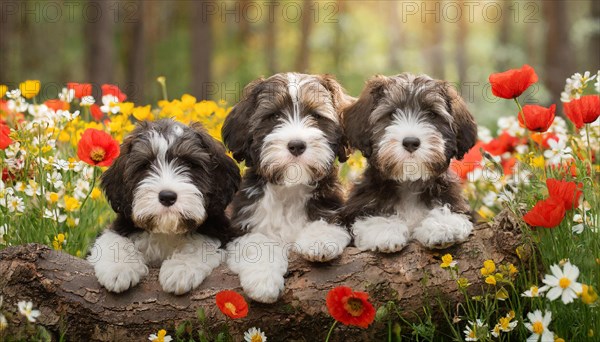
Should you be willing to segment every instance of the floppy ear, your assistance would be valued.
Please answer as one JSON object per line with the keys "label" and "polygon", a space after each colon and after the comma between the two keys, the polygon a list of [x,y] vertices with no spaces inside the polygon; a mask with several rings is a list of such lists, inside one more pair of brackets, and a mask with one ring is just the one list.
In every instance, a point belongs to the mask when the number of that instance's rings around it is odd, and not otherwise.
{"label": "floppy ear", "polygon": [[371,154],[372,150],[369,131],[371,126],[369,118],[377,103],[383,95],[384,88],[389,82],[389,78],[379,75],[368,80],[364,89],[356,102],[344,109],[342,113],[343,124],[346,136],[351,146],[359,149],[367,159]]}
{"label": "floppy ear", "polygon": [[454,120],[452,127],[456,135],[457,141],[457,146],[456,159],[461,160],[466,153],[474,146],[477,141],[477,125],[474,118],[469,111],[466,104],[462,98],[451,84],[445,83],[446,97],[449,104],[450,112]]}
{"label": "floppy ear", "polygon": [[207,208],[208,215],[222,215],[225,209],[232,199],[239,187],[241,180],[240,171],[234,160],[229,157],[226,153],[225,147],[218,141],[210,136],[200,123],[193,123],[189,125],[195,132],[210,156],[210,162],[209,171],[213,176],[211,180],[213,185],[211,193],[207,194],[210,199]]}
{"label": "floppy ear", "polygon": [[232,152],[235,159],[240,162],[245,160],[248,165],[252,165],[251,157],[249,151],[251,140],[249,129],[250,119],[256,108],[256,104],[257,96],[262,87],[260,86],[264,80],[262,77],[249,84],[244,88],[241,101],[235,105],[225,120],[222,129],[222,134],[223,140],[228,149]]}
{"label": "floppy ear", "polygon": [[[347,94],[339,82],[335,78],[333,75],[328,74],[324,74],[320,76],[321,84],[329,91],[332,97],[332,101],[339,119],[340,121],[340,125],[343,125],[342,120],[342,113],[344,109],[353,104],[357,99]],[[339,141],[336,153],[338,160],[342,163],[346,161],[351,152],[351,148],[348,140],[346,136],[342,134]]]}

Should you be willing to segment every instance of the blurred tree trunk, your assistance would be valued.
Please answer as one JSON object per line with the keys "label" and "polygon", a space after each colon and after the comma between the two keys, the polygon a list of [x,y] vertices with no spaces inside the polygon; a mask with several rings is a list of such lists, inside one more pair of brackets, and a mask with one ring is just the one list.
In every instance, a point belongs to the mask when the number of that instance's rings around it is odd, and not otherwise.
{"label": "blurred tree trunk", "polygon": [[[444,41],[444,19],[442,18],[441,7],[441,3],[432,1],[433,2],[423,2],[424,10],[426,9],[430,11],[425,17],[425,40],[427,48],[424,50],[425,56],[431,75],[436,78],[445,79]],[[433,15],[433,9],[436,8],[437,14]],[[435,3],[439,7],[433,7]]]}
{"label": "blurred tree trunk", "polygon": [[[510,56],[506,52],[510,43],[511,33],[511,20],[514,18],[511,14],[511,0],[502,0],[502,13],[503,13],[500,24],[500,30],[498,40],[498,44],[500,49],[502,53],[497,60],[496,70],[500,71],[504,71],[510,68],[509,64]],[[519,6],[517,3],[515,6]]]}
{"label": "blurred tree trunk", "polygon": [[387,4],[389,5],[388,12],[388,23],[389,45],[388,66],[390,70],[394,73],[400,72],[401,67],[400,54],[402,38],[402,23],[399,16],[399,1],[392,1]]}
{"label": "blurred tree trunk", "polygon": [[[14,18],[6,13],[7,8],[9,1],[4,0],[0,0],[0,13],[3,17],[0,17],[0,84],[5,84],[9,81],[17,81],[15,80],[11,80],[10,75],[9,53],[10,49],[9,39],[14,35],[11,25],[14,25]],[[0,97],[4,96],[4,94],[0,94]]]}
{"label": "blurred tree trunk", "polygon": [[[456,59],[458,75],[458,80],[462,83],[467,81],[467,68],[468,64],[467,55],[467,48],[466,44],[468,35],[468,16],[460,16],[458,23],[458,27],[456,39]],[[464,0],[460,0],[461,7]]]}
{"label": "blurred tree trunk", "polygon": [[337,21],[335,24],[334,38],[332,50],[333,52],[333,67],[337,75],[343,72],[342,68],[343,58],[343,42],[344,30],[342,21],[346,11],[345,4],[344,0],[336,0],[337,16]]}
{"label": "blurred tree trunk", "polygon": [[[589,50],[587,58],[590,61],[588,62],[589,66],[585,69],[592,72],[600,70],[600,31],[596,30],[591,36],[588,44]],[[591,5],[591,17],[596,23],[600,22],[600,1],[596,0],[592,0]]]}
{"label": "blurred tree trunk", "polygon": [[276,55],[277,57],[276,32],[276,20],[277,16],[275,13],[271,18],[268,14],[266,17],[266,37],[265,52],[267,64],[267,68],[269,75],[275,74],[278,69]]}
{"label": "blurred tree trunk", "polygon": [[556,0],[552,1],[542,1],[542,6],[543,14],[546,20],[546,30],[545,35],[546,43],[545,47],[544,82],[550,93],[552,102],[556,102],[560,98],[560,94],[564,88],[565,80],[575,71],[573,65],[575,55],[569,32],[570,26],[568,20],[568,15],[569,1],[565,0]]}
{"label": "blurred tree trunk", "polygon": [[301,21],[301,30],[300,43],[298,48],[297,57],[295,65],[296,72],[308,72],[310,63],[309,39],[311,34],[313,21],[313,12],[311,8],[313,1],[311,0],[303,0],[302,12]]}
{"label": "blurred tree trunk", "polygon": [[210,16],[203,17],[202,10],[204,1],[192,1],[192,8],[192,48],[191,46],[192,90],[193,94],[200,99],[208,99],[210,94],[211,86],[212,44],[212,34]]}
{"label": "blurred tree trunk", "polygon": [[145,62],[146,50],[145,27],[144,23],[145,13],[145,8],[147,5],[144,0],[135,0],[134,3],[137,9],[136,13],[136,17],[132,18],[131,22],[126,24],[127,26],[125,32],[126,66],[125,70],[126,74],[128,93],[131,102],[141,102],[144,98],[144,89],[146,61]]}
{"label": "blurred tree trunk", "polygon": [[87,62],[87,81],[94,83],[98,88],[101,84],[114,82],[114,62],[115,58],[114,51],[114,24],[115,22],[114,11],[111,7],[113,2],[106,0],[89,0],[90,8],[97,9],[99,14],[95,17],[91,15],[90,19],[86,24],[86,35],[88,38],[86,46]]}

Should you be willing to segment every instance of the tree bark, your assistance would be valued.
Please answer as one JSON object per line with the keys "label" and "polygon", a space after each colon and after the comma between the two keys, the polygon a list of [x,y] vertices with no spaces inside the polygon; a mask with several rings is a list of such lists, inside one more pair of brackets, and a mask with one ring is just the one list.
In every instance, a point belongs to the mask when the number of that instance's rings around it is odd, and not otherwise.
{"label": "tree bark", "polygon": [[[440,321],[444,319],[438,306],[440,302],[451,306],[461,300],[461,295],[447,271],[440,268],[440,255],[451,253],[459,265],[461,277],[466,277],[473,285],[469,288],[473,294],[479,293],[485,285],[479,273],[483,260],[490,259],[499,262],[517,262],[515,250],[520,242],[520,230],[510,214],[499,214],[494,224],[478,224],[468,241],[441,251],[431,251],[413,242],[401,252],[393,254],[379,254],[359,251],[355,248],[347,248],[341,258],[330,263],[312,264],[292,255],[284,295],[277,303],[269,305],[251,302],[248,317],[231,322],[215,306],[215,294],[221,290],[232,289],[241,292],[238,278],[222,264],[200,287],[187,295],[175,296],[163,292],[158,281],[158,269],[152,269],[148,277],[134,288],[122,294],[112,294],[100,287],[88,262],[37,244],[11,247],[0,252],[0,292],[4,297],[3,310],[11,310],[19,300],[31,300],[42,312],[38,320],[55,336],[59,336],[61,326],[66,327],[65,336],[72,341],[146,340],[149,334],[164,328],[172,334],[174,326],[186,320],[195,320],[197,308],[204,308],[209,326],[217,332],[227,324],[236,341],[249,328],[255,326],[266,332],[269,340],[323,340],[333,320],[327,313],[325,302],[327,292],[337,286],[344,285],[370,294],[370,299],[376,308],[390,300],[395,300],[409,320],[426,303],[434,308],[434,320]],[[338,325],[334,332],[335,340],[381,340],[385,335],[385,323],[375,323],[367,330]],[[18,326],[20,320],[13,315],[8,332]]]}
{"label": "tree bark", "polygon": [[193,1],[191,5],[193,13],[191,20],[192,30],[191,64],[192,72],[192,93],[200,100],[209,99],[211,90],[211,77],[212,55],[213,44],[212,39],[211,16],[206,16],[202,14],[206,1],[202,1]]}
{"label": "tree bark", "polygon": [[136,9],[134,18],[130,18],[125,25],[125,39],[127,42],[125,48],[127,88],[130,102],[138,103],[143,102],[145,93],[144,88],[145,83],[146,61],[146,49],[145,20],[145,8],[147,4],[142,0],[137,0],[127,3],[127,6],[135,6]]}
{"label": "tree bark", "polygon": [[298,48],[297,56],[295,64],[295,71],[303,73],[308,73],[310,65],[310,55],[309,40],[311,35],[313,22],[313,13],[311,9],[313,2],[310,0],[304,0],[302,6],[301,27],[300,40]]}
{"label": "tree bark", "polygon": [[102,84],[114,82],[114,63],[115,59],[114,48],[114,30],[115,16],[112,8],[113,2],[106,0],[89,0],[89,4],[91,13],[86,24],[88,43],[86,46],[87,50],[88,72],[87,80],[97,86],[96,92]]}

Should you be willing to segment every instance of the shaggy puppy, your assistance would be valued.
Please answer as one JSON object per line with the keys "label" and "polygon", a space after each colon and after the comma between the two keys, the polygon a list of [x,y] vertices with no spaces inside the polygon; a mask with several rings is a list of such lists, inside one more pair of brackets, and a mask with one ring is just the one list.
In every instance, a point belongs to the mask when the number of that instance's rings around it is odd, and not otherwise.
{"label": "shaggy puppy", "polygon": [[355,244],[359,249],[386,252],[400,251],[412,237],[430,248],[441,248],[466,239],[472,231],[472,224],[467,215],[470,210],[462,194],[458,179],[448,168],[452,158],[460,159],[476,143],[477,127],[463,100],[449,84],[424,75],[418,76],[405,73],[393,77],[377,76],[369,80],[358,101],[343,112],[345,131],[352,146],[359,149],[368,160],[368,166],[360,183],[355,185],[351,192],[343,213],[345,223],[352,228]]}
{"label": "shaggy puppy", "polygon": [[183,294],[198,286],[221,261],[221,252],[218,248],[232,238],[228,220],[224,214],[224,210],[237,190],[240,182],[239,169],[233,160],[226,155],[224,147],[206,133],[199,123],[189,127],[171,120],[161,120],[156,122],[142,122],[125,140],[121,147],[121,153],[114,163],[102,176],[102,187],[112,207],[117,214],[116,220],[96,241],[88,259],[94,266],[96,275],[101,285],[113,292],[122,292],[136,285],[148,272],[148,266],[160,266],[159,281],[164,291],[177,294]]}
{"label": "shaggy puppy", "polygon": [[245,161],[247,167],[241,189],[234,198],[232,224],[247,234],[228,245],[228,266],[240,276],[241,285],[248,296],[257,301],[268,303],[276,301],[284,289],[284,277],[288,264],[287,257],[290,250],[298,251],[304,258],[313,261],[327,261],[339,256],[350,241],[350,236],[346,229],[338,226],[338,211],[342,204],[342,194],[337,178],[336,155],[342,163],[347,159],[339,112],[353,99],[346,95],[340,85],[331,77],[282,72],[269,78],[256,80],[245,88],[243,98],[233,109],[224,123],[223,134],[225,143],[238,161]]}

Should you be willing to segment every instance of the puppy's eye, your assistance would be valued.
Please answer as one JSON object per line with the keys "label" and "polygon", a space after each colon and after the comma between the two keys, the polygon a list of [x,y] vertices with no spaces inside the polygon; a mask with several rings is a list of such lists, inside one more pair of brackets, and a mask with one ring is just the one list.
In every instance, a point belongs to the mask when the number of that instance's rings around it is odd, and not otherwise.
{"label": "puppy's eye", "polygon": [[276,112],[271,115],[271,119],[275,121],[279,120],[281,118],[281,114],[280,112]]}

